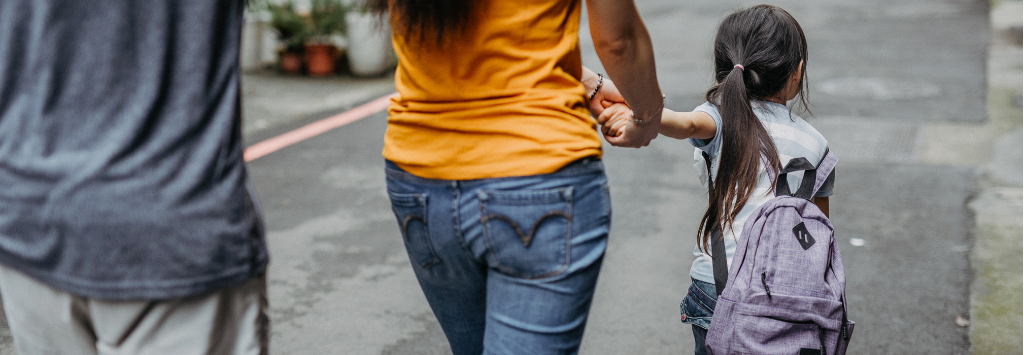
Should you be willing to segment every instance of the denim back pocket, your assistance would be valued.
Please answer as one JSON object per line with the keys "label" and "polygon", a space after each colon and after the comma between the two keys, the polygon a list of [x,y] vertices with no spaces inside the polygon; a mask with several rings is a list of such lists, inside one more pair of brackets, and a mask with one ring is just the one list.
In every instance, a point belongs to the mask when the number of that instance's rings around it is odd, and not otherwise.
{"label": "denim back pocket", "polygon": [[388,191],[393,210],[402,233],[407,251],[413,261],[425,270],[439,261],[430,242],[427,220],[427,194],[397,193]]}
{"label": "denim back pocket", "polygon": [[555,275],[568,269],[570,258],[570,244],[572,233],[572,187],[552,189],[507,191],[489,190],[479,190],[478,197],[481,207],[481,222],[489,250],[489,262],[501,272],[513,276],[525,278],[541,278]]}

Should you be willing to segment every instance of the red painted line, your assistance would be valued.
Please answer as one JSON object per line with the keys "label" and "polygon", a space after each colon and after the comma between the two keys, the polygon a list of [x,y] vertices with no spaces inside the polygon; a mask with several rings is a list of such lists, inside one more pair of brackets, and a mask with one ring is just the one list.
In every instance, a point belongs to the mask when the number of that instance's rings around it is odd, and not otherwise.
{"label": "red painted line", "polygon": [[319,120],[275,137],[254,144],[245,149],[243,157],[245,162],[249,162],[294,144],[366,117],[384,110],[388,107],[392,98],[398,96],[397,92],[379,98],[345,112]]}

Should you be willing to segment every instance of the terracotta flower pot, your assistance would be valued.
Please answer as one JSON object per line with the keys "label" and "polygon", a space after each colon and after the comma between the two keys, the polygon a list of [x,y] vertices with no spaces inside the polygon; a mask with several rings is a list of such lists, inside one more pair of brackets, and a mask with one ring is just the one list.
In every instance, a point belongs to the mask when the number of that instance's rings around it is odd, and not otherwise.
{"label": "terracotta flower pot", "polygon": [[289,74],[293,74],[297,75],[302,73],[303,61],[302,52],[283,51],[279,53],[279,67],[282,73]]}
{"label": "terracotta flower pot", "polygon": [[325,76],[334,74],[335,69],[336,49],[333,45],[327,44],[307,44],[305,48],[307,70],[309,75],[314,76]]}

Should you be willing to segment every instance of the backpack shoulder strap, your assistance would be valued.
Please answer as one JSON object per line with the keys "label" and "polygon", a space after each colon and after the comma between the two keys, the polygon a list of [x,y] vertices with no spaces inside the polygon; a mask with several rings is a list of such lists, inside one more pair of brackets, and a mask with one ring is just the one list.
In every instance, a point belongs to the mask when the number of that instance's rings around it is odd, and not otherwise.
{"label": "backpack shoulder strap", "polygon": [[819,190],[833,173],[838,160],[838,159],[831,151],[826,148],[826,151],[821,161],[816,169],[815,181],[811,195],[816,194]]}
{"label": "backpack shoulder strap", "polygon": [[[801,198],[807,200],[812,200],[813,196],[821,187],[832,173],[836,164],[837,159],[827,147],[825,153],[816,168],[804,157],[791,159],[787,165],[781,169],[776,179],[775,196],[792,196]],[[791,193],[787,178],[789,173],[803,171],[804,175],[799,188],[795,193]]]}
{"label": "backpack shoulder strap", "polygon": [[[715,281],[716,293],[720,296],[724,291],[728,278],[728,264],[726,258],[726,253],[724,243],[724,235],[722,232],[721,227],[716,225],[712,232],[711,238],[712,242],[712,255],[713,273]],[[702,151],[702,155],[705,161],[706,166],[708,170],[708,178],[709,200],[710,198],[710,192],[713,186],[711,167],[711,158],[707,153]]]}
{"label": "backpack shoulder strap", "polygon": [[728,264],[726,258],[726,252],[724,244],[724,237],[721,228],[716,228],[712,235],[713,240],[712,247],[712,263],[716,289],[716,293],[720,296],[724,290],[728,281],[728,272],[729,274]]}

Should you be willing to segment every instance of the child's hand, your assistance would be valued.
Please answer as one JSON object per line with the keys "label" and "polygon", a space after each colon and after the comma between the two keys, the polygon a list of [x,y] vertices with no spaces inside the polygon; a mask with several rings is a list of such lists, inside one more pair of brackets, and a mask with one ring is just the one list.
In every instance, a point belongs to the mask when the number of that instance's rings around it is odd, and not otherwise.
{"label": "child's hand", "polygon": [[632,117],[633,113],[629,107],[621,103],[617,103],[606,108],[597,119],[598,123],[601,124],[601,128],[602,132],[605,136],[616,137],[622,134],[622,130]]}

